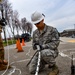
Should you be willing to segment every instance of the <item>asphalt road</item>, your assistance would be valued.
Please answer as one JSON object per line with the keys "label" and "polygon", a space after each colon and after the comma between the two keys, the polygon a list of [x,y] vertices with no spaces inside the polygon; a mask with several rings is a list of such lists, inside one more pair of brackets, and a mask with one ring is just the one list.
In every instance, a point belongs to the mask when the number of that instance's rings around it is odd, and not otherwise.
{"label": "asphalt road", "polygon": [[[3,71],[0,71],[0,75],[30,75],[28,70],[28,66],[27,68],[26,65],[34,53],[34,51],[33,51],[31,42],[26,42],[28,43],[24,43],[27,45],[22,47],[24,51],[25,52],[16,52],[19,50],[15,49],[16,47],[16,45],[13,45],[5,47],[5,59],[9,61],[9,65],[10,64],[12,68],[11,69],[7,69]],[[59,54],[57,58],[56,59],[56,63],[59,69],[59,75],[71,75],[71,58],[72,54],[74,57],[73,61],[74,59],[74,65],[75,63],[75,42],[73,42],[75,39],[71,38],[66,38],[64,37],[59,39],[61,40],[59,47],[58,46],[59,52]],[[48,74],[50,71],[51,70],[47,68],[47,65],[46,67],[43,71],[38,74],[41,75],[48,75]]]}

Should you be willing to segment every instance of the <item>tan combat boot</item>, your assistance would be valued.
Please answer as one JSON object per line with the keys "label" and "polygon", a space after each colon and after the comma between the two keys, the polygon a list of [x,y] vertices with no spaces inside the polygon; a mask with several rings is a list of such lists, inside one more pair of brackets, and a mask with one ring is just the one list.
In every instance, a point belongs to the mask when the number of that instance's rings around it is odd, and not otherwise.
{"label": "tan combat boot", "polygon": [[[7,69],[7,65],[5,64],[0,64],[0,71],[5,70]],[[10,67],[12,66],[8,66],[8,69],[12,68]]]}
{"label": "tan combat boot", "polygon": [[7,64],[9,63],[5,60],[0,60],[0,64],[8,65]]}
{"label": "tan combat boot", "polygon": [[52,71],[50,71],[49,75],[58,75],[59,71],[57,66],[55,64],[52,68]]}
{"label": "tan combat boot", "polygon": [[0,65],[0,71],[5,70],[7,69],[7,65],[1,64]]}

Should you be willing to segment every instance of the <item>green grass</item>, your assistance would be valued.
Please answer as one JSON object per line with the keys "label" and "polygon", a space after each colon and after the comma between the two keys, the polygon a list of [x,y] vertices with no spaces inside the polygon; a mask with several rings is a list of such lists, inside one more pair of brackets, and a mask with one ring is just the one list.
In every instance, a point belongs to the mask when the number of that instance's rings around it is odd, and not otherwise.
{"label": "green grass", "polygon": [[8,40],[7,42],[3,41],[3,46],[11,45],[16,43],[16,40]]}

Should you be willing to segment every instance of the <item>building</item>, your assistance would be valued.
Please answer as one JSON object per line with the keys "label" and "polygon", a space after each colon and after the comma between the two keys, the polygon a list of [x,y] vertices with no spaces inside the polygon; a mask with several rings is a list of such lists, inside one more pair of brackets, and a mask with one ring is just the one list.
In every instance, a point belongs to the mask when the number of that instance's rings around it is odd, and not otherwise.
{"label": "building", "polygon": [[60,37],[61,35],[63,38],[63,36],[75,38],[75,29],[66,29],[68,30],[64,30],[64,31],[60,33]]}

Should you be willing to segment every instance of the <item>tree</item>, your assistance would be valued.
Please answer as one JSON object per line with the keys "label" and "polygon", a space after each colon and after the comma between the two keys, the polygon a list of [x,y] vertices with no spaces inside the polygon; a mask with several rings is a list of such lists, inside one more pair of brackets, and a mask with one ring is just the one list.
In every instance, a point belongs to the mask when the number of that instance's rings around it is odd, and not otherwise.
{"label": "tree", "polygon": [[31,23],[28,21],[27,21],[25,17],[21,19],[22,29],[23,29],[23,33],[27,33],[26,32],[31,34],[32,30],[32,23]]}
{"label": "tree", "polygon": [[26,23],[27,21],[25,17],[21,19],[22,31],[24,33],[26,33],[26,27],[27,29]]}
{"label": "tree", "polygon": [[[2,20],[4,18],[6,21],[8,25],[9,20],[8,22],[8,12],[10,8],[11,4],[7,1],[9,0],[3,0],[2,3],[2,8],[3,6],[2,11]],[[6,42],[6,38],[5,27],[3,27],[4,35],[5,40]]]}
{"label": "tree", "polygon": [[14,12],[14,19],[13,19],[15,24],[16,32],[17,30],[17,35],[19,35],[20,23],[21,25],[19,18],[19,14],[16,9]]}
{"label": "tree", "polygon": [[32,28],[32,23],[28,22],[26,22],[27,30],[27,32],[31,34],[32,30],[33,26]]}

